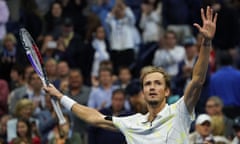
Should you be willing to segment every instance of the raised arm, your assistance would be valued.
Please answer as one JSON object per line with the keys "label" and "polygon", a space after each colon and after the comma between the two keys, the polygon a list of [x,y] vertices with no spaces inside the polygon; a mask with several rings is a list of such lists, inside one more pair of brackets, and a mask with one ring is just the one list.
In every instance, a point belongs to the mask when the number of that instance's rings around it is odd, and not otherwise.
{"label": "raised arm", "polygon": [[95,126],[97,126],[103,128],[114,130],[116,130],[116,129],[111,120],[106,120],[105,117],[107,117],[96,110],[95,109],[84,106],[77,103],[71,99],[69,97],[65,96],[60,92],[51,84],[49,86],[45,87],[44,88],[45,91],[51,95],[55,96],[61,103],[63,106],[69,110],[70,110],[81,119],[86,122]]}
{"label": "raised arm", "polygon": [[201,9],[201,17],[203,22],[203,26],[202,27],[198,24],[194,23],[194,25],[204,37],[201,45],[198,59],[194,67],[193,72],[192,80],[186,88],[185,92],[184,93],[184,100],[186,104],[188,111],[191,113],[197,102],[199,98],[203,84],[204,84],[207,71],[208,67],[210,51],[211,47],[212,47],[211,42],[215,34],[217,17],[217,14],[213,15],[213,11],[208,5],[206,12],[206,16],[203,9]]}

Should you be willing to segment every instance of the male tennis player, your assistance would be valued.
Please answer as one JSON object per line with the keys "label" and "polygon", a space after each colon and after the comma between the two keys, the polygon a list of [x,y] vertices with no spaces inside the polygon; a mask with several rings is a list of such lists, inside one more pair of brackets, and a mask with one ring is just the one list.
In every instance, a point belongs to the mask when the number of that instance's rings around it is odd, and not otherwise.
{"label": "male tennis player", "polygon": [[211,41],[214,37],[216,26],[217,14],[213,15],[213,10],[207,7],[206,16],[203,9],[201,9],[201,16],[203,23],[202,27],[198,24],[195,23],[194,25],[204,37],[198,59],[194,67],[192,80],[187,87],[182,98],[178,100],[175,104],[169,105],[166,104],[166,99],[170,94],[170,84],[168,76],[161,68],[149,67],[142,70],[141,78],[143,90],[142,91],[149,111],[146,115],[138,114],[140,113],[131,116],[123,117],[107,116],[103,115],[96,110],[76,103],[76,102],[61,93],[52,85],[44,88],[48,93],[57,97],[63,106],[75,113],[79,118],[93,125],[109,129],[119,129],[125,136],[128,144],[188,144],[188,133],[190,124],[194,117],[194,107],[198,101],[202,86],[205,80],[205,76],[207,71],[211,46]]}

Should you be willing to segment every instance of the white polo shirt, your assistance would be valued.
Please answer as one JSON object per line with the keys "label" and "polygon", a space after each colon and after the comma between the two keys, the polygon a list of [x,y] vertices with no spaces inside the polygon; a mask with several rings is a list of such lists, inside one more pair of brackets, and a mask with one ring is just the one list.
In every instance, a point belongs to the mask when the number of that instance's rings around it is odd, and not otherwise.
{"label": "white polo shirt", "polygon": [[116,127],[124,134],[128,144],[188,144],[188,135],[190,127],[191,121],[195,119],[195,114],[190,115],[184,102],[183,97],[175,103],[171,105],[166,104],[163,110],[157,114],[157,116],[152,123],[148,122],[148,117],[149,113],[145,115],[139,114],[139,113],[131,116],[125,117],[113,117],[113,122]]}

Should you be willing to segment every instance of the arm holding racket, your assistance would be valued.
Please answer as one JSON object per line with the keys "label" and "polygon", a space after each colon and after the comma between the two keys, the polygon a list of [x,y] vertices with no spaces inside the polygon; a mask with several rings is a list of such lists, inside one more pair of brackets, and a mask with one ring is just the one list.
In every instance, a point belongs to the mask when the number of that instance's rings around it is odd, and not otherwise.
{"label": "arm holding racket", "polygon": [[107,120],[105,115],[102,114],[96,110],[92,108],[87,107],[79,104],[67,96],[65,96],[51,84],[48,85],[50,86],[45,86],[44,89],[47,92],[51,95],[58,99],[63,106],[69,110],[70,110],[79,117],[79,118],[88,123],[99,127],[113,130],[117,130],[116,129],[111,120]]}

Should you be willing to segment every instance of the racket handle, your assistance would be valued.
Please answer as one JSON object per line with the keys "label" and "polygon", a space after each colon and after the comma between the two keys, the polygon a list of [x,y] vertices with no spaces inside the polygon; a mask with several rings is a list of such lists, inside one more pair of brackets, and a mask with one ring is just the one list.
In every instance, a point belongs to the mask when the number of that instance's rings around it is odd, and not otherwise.
{"label": "racket handle", "polygon": [[61,125],[65,123],[66,123],[66,121],[61,110],[60,106],[57,101],[52,98],[51,97],[51,102],[56,113],[59,120],[59,124]]}

